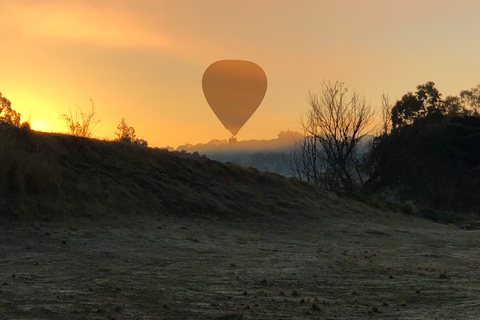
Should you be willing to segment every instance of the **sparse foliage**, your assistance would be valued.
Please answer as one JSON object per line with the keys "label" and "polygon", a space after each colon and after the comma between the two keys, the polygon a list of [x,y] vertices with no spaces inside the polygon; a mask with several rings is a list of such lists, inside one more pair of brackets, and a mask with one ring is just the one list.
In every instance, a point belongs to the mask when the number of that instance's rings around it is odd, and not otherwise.
{"label": "sparse foliage", "polygon": [[287,163],[294,176],[302,180],[319,185],[323,185],[327,184],[325,180],[320,180],[320,175],[323,171],[322,164],[317,151],[318,144],[315,137],[310,135],[305,134],[301,139],[296,140],[296,147],[291,150]]}
{"label": "sparse foliage", "polygon": [[127,125],[125,118],[122,118],[120,122],[117,126],[117,130],[119,131],[114,134],[118,137],[114,140],[116,141],[120,141],[133,143],[146,147],[148,146],[148,142],[145,140],[136,138],[135,129]]}
{"label": "sparse foliage", "polygon": [[96,114],[95,109],[94,102],[91,98],[91,109],[90,113],[86,114],[77,106],[75,110],[75,114],[74,116],[69,108],[69,115],[65,114],[60,115],[60,119],[65,120],[69,133],[76,137],[83,137],[90,138],[99,128],[100,120],[96,118]]}
{"label": "sparse foliage", "polygon": [[363,156],[363,151],[359,144],[369,132],[374,116],[374,110],[366,101],[364,96],[355,91],[348,95],[348,89],[342,82],[329,83],[323,83],[321,90],[318,94],[310,93],[307,99],[310,108],[301,122],[305,138],[297,143],[298,149],[292,153],[290,163],[295,175],[317,184],[333,189],[340,189],[348,191],[355,191],[363,182],[364,177],[362,168]]}
{"label": "sparse foliage", "polygon": [[480,114],[480,84],[477,85],[477,86],[469,90],[464,90],[460,92],[460,98],[463,103],[471,108],[476,115]]}
{"label": "sparse foliage", "polygon": [[444,101],[444,111],[446,115],[458,115],[462,114],[466,115],[469,113],[464,106],[464,101],[463,103],[462,99],[457,96],[447,96]]}
{"label": "sparse foliage", "polygon": [[382,104],[381,114],[382,118],[382,130],[381,134],[384,135],[388,135],[392,127],[392,119],[391,115],[392,111],[392,105],[390,101],[390,97],[385,93],[384,92],[381,96]]}

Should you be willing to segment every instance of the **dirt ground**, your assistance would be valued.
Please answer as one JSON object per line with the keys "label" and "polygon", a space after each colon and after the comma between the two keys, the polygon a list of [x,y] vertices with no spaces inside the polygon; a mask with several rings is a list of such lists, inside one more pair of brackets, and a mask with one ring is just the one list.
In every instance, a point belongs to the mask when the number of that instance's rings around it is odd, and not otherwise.
{"label": "dirt ground", "polygon": [[339,218],[331,215],[267,218],[230,219],[183,217],[139,217],[108,222],[86,222],[38,223],[31,226],[0,227],[0,319],[480,319],[480,230],[469,231],[394,214],[377,217],[372,213],[359,212],[357,216]]}

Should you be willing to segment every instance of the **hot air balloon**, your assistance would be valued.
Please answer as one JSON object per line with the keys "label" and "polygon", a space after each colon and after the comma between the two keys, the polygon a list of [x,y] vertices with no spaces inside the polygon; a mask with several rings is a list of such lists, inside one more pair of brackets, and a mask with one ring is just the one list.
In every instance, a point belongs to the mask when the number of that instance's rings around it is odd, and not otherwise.
{"label": "hot air balloon", "polygon": [[224,126],[228,130],[235,136],[257,109],[265,95],[267,87],[267,80],[266,75],[262,68],[253,62],[241,60],[223,60],[212,63],[204,73],[202,81],[203,92],[208,103],[213,111]]}

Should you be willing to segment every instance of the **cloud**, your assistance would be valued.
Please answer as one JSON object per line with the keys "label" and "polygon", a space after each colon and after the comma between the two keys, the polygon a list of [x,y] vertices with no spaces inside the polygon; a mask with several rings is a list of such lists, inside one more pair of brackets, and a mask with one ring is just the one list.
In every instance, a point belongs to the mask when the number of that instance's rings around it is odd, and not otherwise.
{"label": "cloud", "polygon": [[4,13],[2,19],[7,21],[14,30],[30,36],[56,41],[63,41],[67,43],[86,43],[106,47],[168,47],[170,41],[163,35],[143,24],[139,17],[130,12],[77,3],[58,3],[24,4],[10,4],[3,9]]}

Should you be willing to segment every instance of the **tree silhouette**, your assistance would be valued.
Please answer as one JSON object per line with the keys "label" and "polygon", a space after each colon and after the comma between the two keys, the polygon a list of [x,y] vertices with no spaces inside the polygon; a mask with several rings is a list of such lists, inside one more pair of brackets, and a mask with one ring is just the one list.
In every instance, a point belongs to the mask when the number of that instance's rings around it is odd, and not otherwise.
{"label": "tree silhouette", "polygon": [[476,87],[472,88],[469,90],[464,90],[460,92],[460,98],[463,103],[467,105],[472,109],[475,114],[480,114],[480,85],[479,83]]}
{"label": "tree silhouette", "polygon": [[0,123],[2,123],[12,125],[19,127],[20,125],[21,114],[17,112],[11,108],[11,101],[9,100],[0,93]]}
{"label": "tree silhouette", "polygon": [[126,142],[133,143],[146,147],[148,146],[148,142],[145,140],[136,138],[135,129],[127,125],[125,118],[122,117],[120,122],[117,126],[117,130],[119,131],[114,134],[118,137],[114,140],[117,141],[121,141]]}
{"label": "tree silhouette", "polygon": [[477,99],[480,95],[480,87],[462,91],[460,96],[449,96],[442,100],[441,95],[435,87],[433,82],[428,82],[424,85],[417,86],[416,94],[409,92],[400,99],[391,110],[392,129],[382,133],[374,138],[373,148],[368,159],[369,177],[361,190],[366,193],[388,191],[396,195],[398,201],[414,200],[419,206],[458,211],[478,211],[480,207],[478,203],[478,193],[473,192],[480,189],[480,116],[465,108],[466,102],[474,111]]}
{"label": "tree silhouette", "polygon": [[395,105],[392,109],[392,122],[393,128],[396,128],[411,124],[418,119],[435,113],[439,113],[441,114],[445,113],[445,106],[441,98],[441,95],[435,87],[435,83],[430,81],[422,85],[417,85],[417,90],[415,94],[409,92],[402,97]]}
{"label": "tree silhouette", "polygon": [[298,151],[293,151],[291,165],[297,175],[315,183],[333,189],[341,189],[347,191],[358,191],[358,185],[363,183],[364,176],[362,167],[363,151],[359,144],[369,131],[369,127],[373,120],[374,112],[370,105],[366,102],[365,97],[354,91],[348,96],[348,88],[341,82],[323,83],[321,90],[318,94],[310,93],[307,99],[310,109],[301,122],[305,138],[298,142]]}

